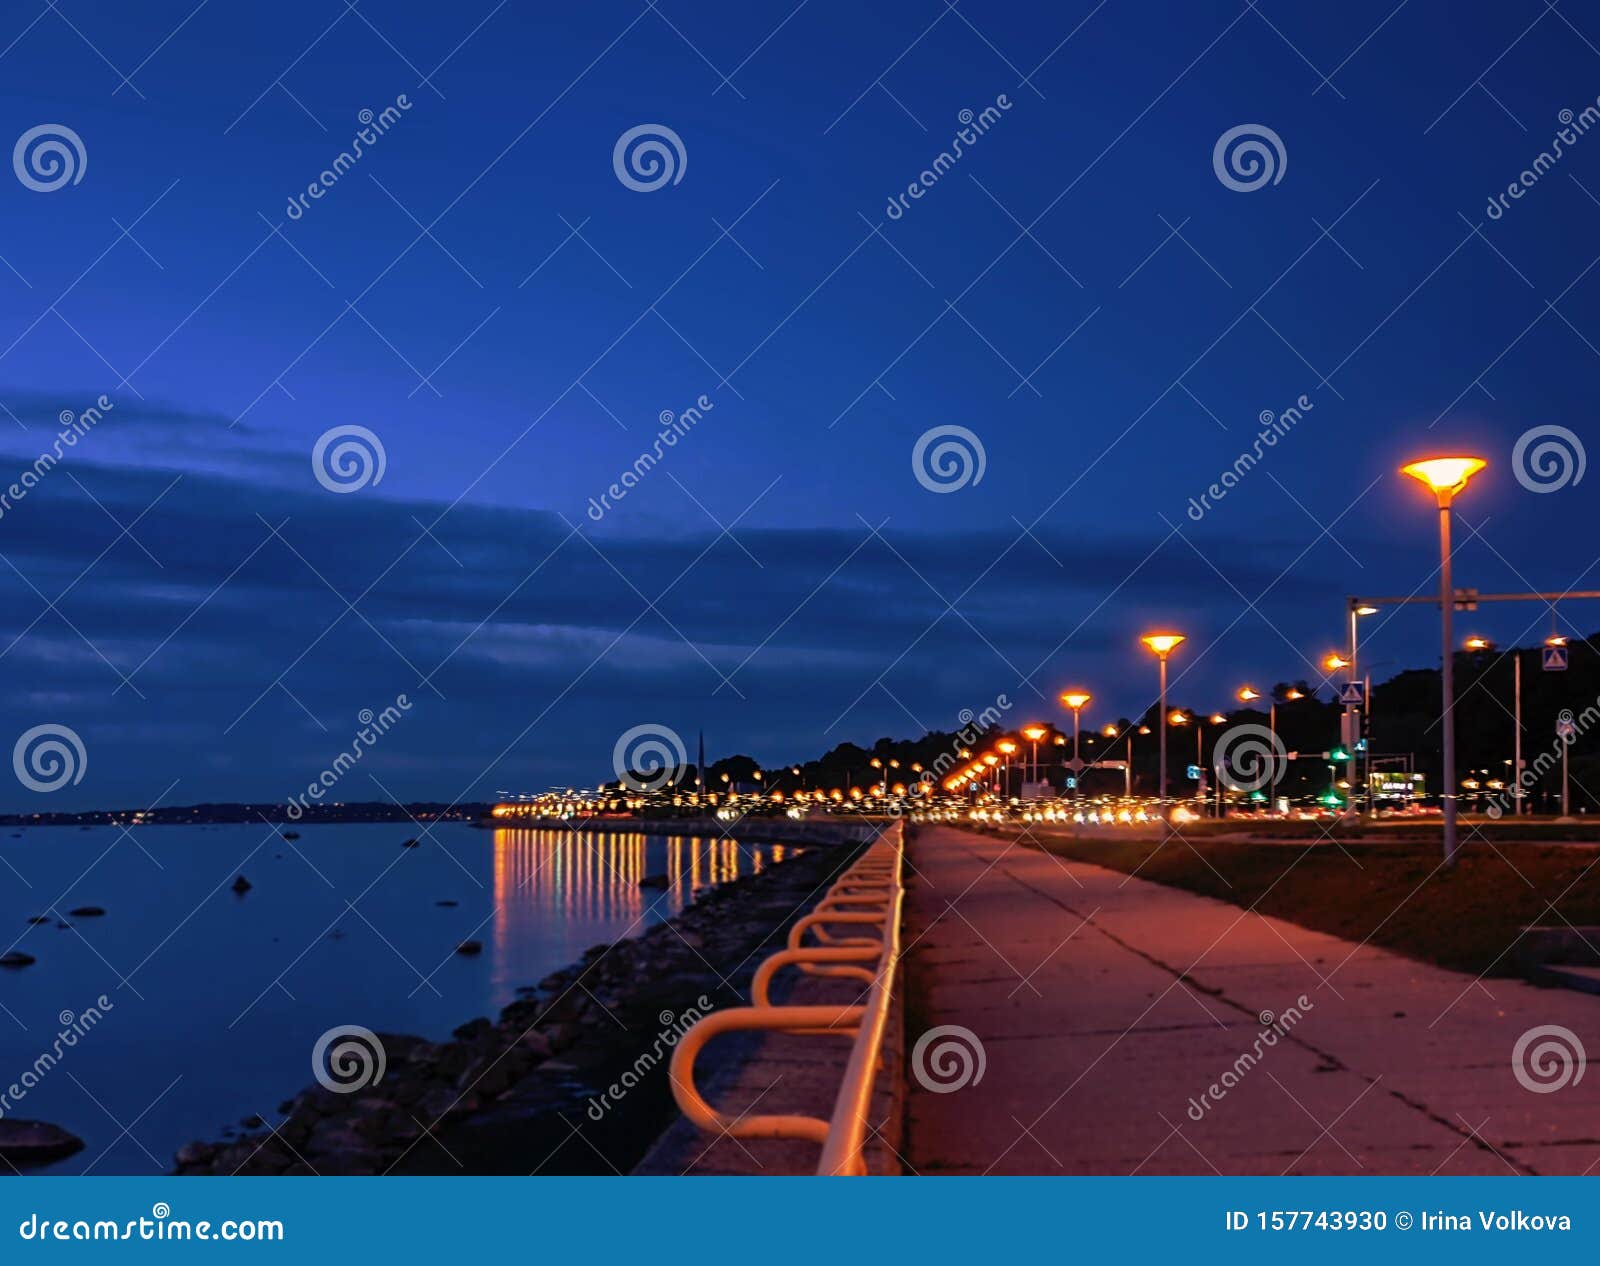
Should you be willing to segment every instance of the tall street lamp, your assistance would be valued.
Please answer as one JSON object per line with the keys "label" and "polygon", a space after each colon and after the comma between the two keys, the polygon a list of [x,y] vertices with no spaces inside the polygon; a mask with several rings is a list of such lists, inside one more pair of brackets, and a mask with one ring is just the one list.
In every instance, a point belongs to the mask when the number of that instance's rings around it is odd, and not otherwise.
{"label": "tall street lamp", "polygon": [[[1196,769],[1199,775],[1197,782],[1196,799],[1203,803],[1205,794],[1202,747],[1202,721],[1198,716],[1194,718],[1196,737]],[[1168,716],[1168,722],[1175,727],[1190,724],[1191,720],[1190,716],[1180,710],[1175,710]]]}
{"label": "tall street lamp", "polygon": [[1030,724],[1022,729],[1021,734],[1031,742],[1031,768],[1030,781],[1037,786],[1038,780],[1038,768],[1037,749],[1038,743],[1048,732],[1045,726],[1037,724]]}
{"label": "tall street lamp", "polygon": [[1060,702],[1073,712],[1073,757],[1071,763],[1074,775],[1074,803],[1081,803],[1081,778],[1083,763],[1081,759],[1080,736],[1081,710],[1091,699],[1092,695],[1081,691],[1066,691],[1059,696]]}
{"label": "tall street lamp", "polygon": [[[1270,747],[1269,758],[1273,763],[1273,777],[1271,785],[1275,790],[1278,779],[1277,759],[1276,718],[1277,699],[1274,697],[1269,700],[1269,723]],[[1240,702],[1250,704],[1262,697],[1250,684],[1244,684],[1238,690],[1235,695]]]}
{"label": "tall street lamp", "polygon": [[[1143,636],[1140,641],[1159,658],[1159,698],[1160,716],[1166,718],[1167,674],[1167,662],[1171,651],[1187,638],[1185,636],[1165,632]],[[1158,804],[1165,802],[1167,791],[1166,727],[1163,723],[1159,730],[1158,787]]]}
{"label": "tall street lamp", "polygon": [[1003,739],[996,744],[997,750],[1003,754],[1005,759],[1002,768],[1002,793],[1003,799],[1010,800],[1010,788],[1009,769],[1012,756],[1018,751],[1018,745],[1015,741],[1008,739]]}
{"label": "tall street lamp", "polygon": [[[1513,816],[1519,816],[1523,813],[1524,784],[1521,776],[1523,768],[1522,751],[1522,686],[1520,649],[1513,647],[1511,652],[1513,664],[1513,726],[1514,732],[1511,788]],[[1474,654],[1492,654],[1498,648],[1491,639],[1480,636],[1470,636],[1463,641],[1463,649]],[[1547,638],[1546,645],[1552,644]]]}
{"label": "tall street lamp", "polygon": [[[1348,775],[1353,788],[1350,803],[1353,808],[1356,798],[1354,792],[1357,752],[1363,738],[1367,741],[1365,772],[1362,782],[1370,813],[1375,810],[1371,782],[1372,690],[1369,666],[1362,690],[1363,723],[1357,723],[1354,705],[1346,704],[1350,734],[1346,744],[1351,754]],[[1358,679],[1358,620],[1376,614],[1379,608],[1352,598],[1349,604],[1349,654],[1348,681],[1353,682]]]}
{"label": "tall street lamp", "polygon": [[1453,710],[1453,625],[1454,593],[1451,565],[1451,506],[1455,495],[1463,490],[1472,476],[1487,466],[1485,459],[1459,456],[1429,459],[1407,464],[1401,471],[1426,485],[1434,494],[1439,512],[1440,560],[1442,750],[1442,800],[1444,861],[1453,866],[1457,855],[1457,817],[1455,764],[1455,730]]}

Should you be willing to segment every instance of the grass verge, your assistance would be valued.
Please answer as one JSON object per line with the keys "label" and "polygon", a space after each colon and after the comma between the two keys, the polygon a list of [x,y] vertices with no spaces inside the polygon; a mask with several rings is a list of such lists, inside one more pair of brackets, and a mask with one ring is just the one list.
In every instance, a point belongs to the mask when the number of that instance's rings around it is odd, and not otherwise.
{"label": "grass verge", "polygon": [[1075,838],[1034,828],[1032,841],[1056,854],[1200,894],[1356,942],[1366,941],[1420,960],[1475,974],[1514,976],[1520,974],[1513,949],[1523,928],[1532,925],[1600,926],[1600,851],[1534,844],[1468,845],[1455,868],[1443,869],[1437,841],[1258,843],[1173,838],[1166,841]]}

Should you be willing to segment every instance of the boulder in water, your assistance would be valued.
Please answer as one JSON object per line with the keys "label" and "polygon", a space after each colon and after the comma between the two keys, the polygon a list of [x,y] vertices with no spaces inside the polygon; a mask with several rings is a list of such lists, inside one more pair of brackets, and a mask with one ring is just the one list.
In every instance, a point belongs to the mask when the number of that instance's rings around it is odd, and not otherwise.
{"label": "boulder in water", "polygon": [[475,940],[467,940],[459,944],[456,949],[456,953],[465,956],[475,956],[481,954],[483,949],[482,942]]}
{"label": "boulder in water", "polygon": [[45,1122],[11,1119],[0,1119],[0,1156],[15,1166],[43,1165],[76,1153],[84,1147],[83,1141],[61,1127]]}
{"label": "boulder in water", "polygon": [[10,951],[0,956],[0,967],[7,968],[20,968],[32,965],[36,961],[34,957],[20,951]]}
{"label": "boulder in water", "polygon": [[101,907],[89,905],[75,908],[68,912],[71,917],[102,917],[107,912]]}

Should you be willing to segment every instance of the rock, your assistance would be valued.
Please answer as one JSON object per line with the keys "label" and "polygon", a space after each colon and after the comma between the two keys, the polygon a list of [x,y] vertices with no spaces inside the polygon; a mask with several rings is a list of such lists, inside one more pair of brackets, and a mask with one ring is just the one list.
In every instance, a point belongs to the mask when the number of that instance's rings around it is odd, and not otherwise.
{"label": "rock", "polygon": [[464,1070],[456,1082],[457,1089],[464,1092],[475,1092],[486,1098],[495,1098],[509,1088],[514,1079],[513,1070],[508,1067],[507,1060],[487,1057],[475,1061]]}
{"label": "rock", "polygon": [[518,1046],[534,1057],[542,1059],[548,1057],[551,1052],[551,1045],[547,1037],[542,1033],[535,1030],[530,1030],[522,1035],[518,1040]]}
{"label": "rock", "polygon": [[464,1041],[470,1041],[484,1036],[494,1031],[494,1024],[487,1017],[478,1017],[459,1026],[453,1030],[453,1036]]}
{"label": "rock", "polygon": [[550,1050],[560,1052],[573,1045],[581,1032],[581,1026],[573,1023],[557,1023],[550,1026],[543,1032]]}
{"label": "rock", "polygon": [[467,940],[459,944],[456,949],[457,954],[465,956],[475,956],[482,953],[483,947],[481,941]]}
{"label": "rock", "polygon": [[213,1145],[202,1141],[193,1141],[181,1146],[176,1155],[176,1164],[181,1167],[194,1167],[205,1163],[215,1156],[218,1149]]}
{"label": "rock", "polygon": [[540,1004],[535,999],[523,998],[508,1004],[500,1013],[501,1026],[519,1033],[534,1023],[541,1014]]}
{"label": "rock", "polygon": [[639,888],[656,889],[667,889],[670,885],[670,877],[665,873],[645,876],[638,883]]}
{"label": "rock", "polygon": [[18,1167],[46,1164],[73,1154],[85,1147],[83,1141],[63,1128],[49,1123],[29,1120],[0,1119],[0,1156]]}
{"label": "rock", "polygon": [[313,1158],[365,1151],[368,1143],[349,1124],[327,1117],[313,1128],[306,1144],[306,1155]]}
{"label": "rock", "polygon": [[105,916],[106,911],[101,907],[89,905],[75,908],[68,912],[70,916],[81,918]]}
{"label": "rock", "polygon": [[0,956],[0,967],[7,968],[21,968],[31,965],[36,961],[34,957],[20,951],[10,951]]}
{"label": "rock", "polygon": [[471,1092],[463,1094],[447,1087],[442,1087],[429,1092],[417,1105],[417,1118],[432,1130],[442,1119],[459,1117],[476,1110],[480,1105],[478,1097]]}
{"label": "rock", "polygon": [[250,890],[254,886],[241,874],[236,877],[230,889],[237,894],[242,895]]}

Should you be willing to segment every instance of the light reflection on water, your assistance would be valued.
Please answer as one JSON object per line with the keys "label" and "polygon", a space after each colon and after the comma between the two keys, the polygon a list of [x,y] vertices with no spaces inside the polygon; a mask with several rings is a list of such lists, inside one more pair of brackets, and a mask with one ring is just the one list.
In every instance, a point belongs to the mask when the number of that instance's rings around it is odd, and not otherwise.
{"label": "light reflection on water", "polygon": [[[258,824],[220,827],[38,828],[0,838],[6,882],[0,884],[0,943],[35,956],[34,966],[0,973],[0,1089],[22,1075],[53,1044],[62,1010],[80,1012],[103,993],[114,1004],[104,1020],[4,1112],[8,1118],[54,1121],[84,1138],[87,1149],[51,1168],[54,1173],[141,1173],[164,1172],[177,1148],[193,1138],[217,1139],[225,1127],[254,1112],[271,1118],[278,1103],[311,1083],[310,1050],[322,1032],[345,1023],[439,1039],[473,1016],[494,1015],[523,987],[574,961],[590,946],[633,935],[674,914],[705,887],[762,870],[785,856],[784,846],[705,839],[524,829],[479,830],[464,824],[304,826],[294,842]],[[68,929],[56,928],[57,916],[81,905],[103,906],[105,917],[66,918]],[[466,939],[482,941],[483,954],[464,958],[455,947]],[[228,888],[240,872],[254,885],[241,897]],[[666,888],[640,887],[641,879],[665,874]],[[27,918],[44,912],[51,920],[35,927]]]}
{"label": "light reflection on water", "polygon": [[[504,1006],[519,985],[533,983],[522,947],[537,943],[553,919],[577,926],[596,925],[619,928],[609,939],[636,934],[687,905],[698,892],[782,861],[787,853],[784,844],[741,844],[729,838],[663,837],[632,833],[600,834],[503,827],[494,831],[493,928],[495,1006]],[[543,970],[563,966],[596,942],[591,938]],[[665,875],[666,888],[642,887],[642,880]]]}

